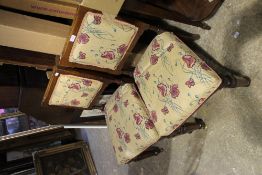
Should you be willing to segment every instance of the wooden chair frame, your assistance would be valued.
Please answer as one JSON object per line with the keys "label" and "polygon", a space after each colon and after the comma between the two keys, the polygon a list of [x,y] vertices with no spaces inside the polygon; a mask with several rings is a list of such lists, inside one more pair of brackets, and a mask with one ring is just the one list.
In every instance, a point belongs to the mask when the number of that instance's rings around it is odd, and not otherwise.
{"label": "wooden chair frame", "polygon": [[138,27],[138,30],[133,40],[126,53],[115,70],[113,70],[106,68],[102,68],[95,66],[69,62],[69,58],[74,42],[69,41],[72,35],[77,36],[77,34],[80,28],[83,19],[87,11],[98,13],[102,13],[101,12],[86,7],[80,6],[77,10],[75,19],[74,19],[69,37],[67,38],[63,52],[59,62],[59,65],[66,67],[79,68],[93,70],[107,73],[117,75],[119,75],[123,72],[121,71],[129,57],[128,58],[128,53],[131,53],[139,39],[143,34],[145,31],[149,30],[153,31],[157,33],[160,31],[165,31],[166,29],[174,32],[179,36],[186,39],[187,40],[194,40],[199,38],[199,35],[191,34],[187,32],[181,32],[181,30],[177,30],[176,28],[172,28],[168,27],[160,28],[160,26],[149,24],[151,23],[146,23],[142,20],[138,20],[134,18],[130,17],[126,18],[120,17],[115,18],[118,20],[127,22]]}
{"label": "wooden chair frame", "polygon": [[[78,109],[89,109],[95,104],[96,100],[101,94],[109,84],[113,83],[120,84],[122,83],[122,80],[118,80],[117,78],[113,78],[109,75],[97,72],[85,70],[75,70],[67,68],[68,69],[64,69],[60,67],[54,67],[53,70],[52,76],[50,79],[43,98],[42,103],[44,105],[49,105],[49,101],[51,97],[56,84],[58,79],[61,74],[66,75],[72,75],[85,78],[88,78],[96,80],[103,82],[102,88],[99,91],[93,99],[93,100],[87,108],[83,108],[81,107]],[[62,106],[60,107],[73,108],[77,108],[79,107],[66,106]]]}

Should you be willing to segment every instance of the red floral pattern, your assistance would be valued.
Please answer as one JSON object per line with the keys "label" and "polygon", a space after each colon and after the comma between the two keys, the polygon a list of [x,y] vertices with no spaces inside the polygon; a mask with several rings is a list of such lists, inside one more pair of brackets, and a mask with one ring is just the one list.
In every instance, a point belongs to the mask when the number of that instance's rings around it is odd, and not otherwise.
{"label": "red floral pattern", "polygon": [[148,80],[150,76],[150,74],[151,73],[147,72],[144,77],[145,77],[146,80]]}
{"label": "red floral pattern", "polygon": [[81,85],[78,83],[73,83],[68,86],[69,89],[80,90],[81,89]]}
{"label": "red floral pattern", "polygon": [[141,115],[139,113],[135,113],[133,116],[135,121],[137,125],[140,125],[143,119]]}
{"label": "red floral pattern", "polygon": [[139,95],[138,94],[134,89],[131,93],[134,97],[139,98]]}
{"label": "red floral pattern", "polygon": [[174,47],[174,44],[172,43],[168,46],[167,51],[170,52],[171,52]]}
{"label": "red floral pattern", "polygon": [[127,99],[125,102],[124,100],[124,106],[127,107],[129,103]]}
{"label": "red floral pattern", "polygon": [[196,60],[193,56],[189,55],[184,55],[182,58],[183,60],[186,64],[188,68],[192,68],[194,65],[196,61]]}
{"label": "red floral pattern", "polygon": [[161,110],[161,112],[165,115],[169,113],[169,111],[167,107],[165,105]]}
{"label": "red floral pattern", "polygon": [[87,97],[88,95],[89,94],[84,92],[81,96],[82,97]]}
{"label": "red floral pattern", "polygon": [[195,85],[195,83],[193,79],[191,77],[189,80],[185,82],[185,86],[186,85],[190,88]]}
{"label": "red floral pattern", "polygon": [[75,99],[71,101],[71,105],[76,106],[78,106],[80,103],[80,101],[76,99]]}
{"label": "red floral pattern", "polygon": [[137,140],[141,139],[141,137],[139,133],[137,133],[134,135]]}
{"label": "red floral pattern", "polygon": [[160,47],[160,45],[156,39],[155,38],[152,42],[152,50],[155,51],[159,49]]}
{"label": "red floral pattern", "polygon": [[78,38],[78,40],[77,40],[79,44],[86,44],[89,40],[90,37],[85,33],[81,33]]}
{"label": "red floral pattern", "polygon": [[122,137],[124,134],[124,132],[119,128],[117,128],[116,131],[119,139],[122,139]]}
{"label": "red floral pattern", "polygon": [[106,51],[102,53],[101,56],[103,58],[111,60],[115,59],[115,55],[113,51]]}
{"label": "red floral pattern", "polygon": [[154,123],[158,122],[157,121],[157,115],[156,111],[151,111],[150,114],[150,120]]}
{"label": "red floral pattern", "polygon": [[198,102],[198,104],[202,104],[205,100],[205,98],[200,98]]}
{"label": "red floral pattern", "polygon": [[86,53],[83,52],[81,51],[80,50],[78,58],[81,59],[85,59],[86,57]]}
{"label": "red floral pattern", "polygon": [[118,91],[117,91],[115,96],[115,100],[118,101],[120,100],[120,95]]}
{"label": "red floral pattern", "polygon": [[118,105],[116,103],[113,108],[114,113],[115,112],[118,112]]}
{"label": "red floral pattern", "polygon": [[146,130],[147,129],[153,129],[154,128],[154,124],[149,118],[145,123]]}
{"label": "red floral pattern", "polygon": [[85,86],[91,86],[92,85],[92,81],[88,79],[83,79],[82,82]]}
{"label": "red floral pattern", "polygon": [[101,24],[101,16],[95,15],[94,14],[94,19],[93,24],[97,25]]}
{"label": "red floral pattern", "polygon": [[117,49],[117,52],[122,55],[124,55],[125,52],[127,48],[127,45],[125,44],[120,45]]}
{"label": "red floral pattern", "polygon": [[130,140],[130,135],[127,133],[124,134],[124,139],[126,143],[130,143],[131,139]]}
{"label": "red floral pattern", "polygon": [[211,70],[208,65],[204,62],[201,62],[200,64],[202,69],[207,70]]}
{"label": "red floral pattern", "polygon": [[151,55],[150,60],[151,65],[153,65],[157,64],[158,60],[159,57],[154,54],[155,55]]}
{"label": "red floral pattern", "polygon": [[159,90],[161,95],[164,97],[167,95],[167,86],[165,84],[161,83],[157,85],[158,90]]}
{"label": "red floral pattern", "polygon": [[172,98],[177,98],[179,96],[180,92],[178,88],[178,85],[177,84],[173,84],[170,88],[170,93]]}

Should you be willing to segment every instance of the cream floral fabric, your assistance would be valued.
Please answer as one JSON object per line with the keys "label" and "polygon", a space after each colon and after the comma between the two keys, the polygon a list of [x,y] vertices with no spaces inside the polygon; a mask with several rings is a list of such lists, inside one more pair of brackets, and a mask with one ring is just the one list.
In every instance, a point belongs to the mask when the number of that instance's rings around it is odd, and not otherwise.
{"label": "cream floral fabric", "polygon": [[126,84],[119,87],[107,103],[105,107],[106,116],[106,120],[109,131],[112,141],[114,150],[116,154],[117,160],[119,164],[123,164],[134,158],[159,139],[159,137],[153,123],[149,118],[148,112],[141,98],[132,84]]}
{"label": "cream floral fabric", "polygon": [[221,80],[219,76],[203,61],[179,39],[171,33],[166,32],[159,35],[151,42],[137,66],[134,72],[134,76],[141,95],[149,111],[151,120],[155,125],[160,136],[165,136],[170,134],[190,116],[221,84]]}
{"label": "cream floral fabric", "polygon": [[70,75],[66,75],[60,74],[59,76],[56,84],[49,101],[49,105],[68,106],[75,107],[88,108],[90,104],[93,100],[96,95],[100,90],[102,87],[103,83],[97,80],[89,79],[81,77]]}
{"label": "cream floral fabric", "polygon": [[131,43],[135,36],[137,32],[137,27],[127,23],[117,20],[110,21],[105,19],[103,15],[97,13],[87,12],[83,20],[75,41],[73,45],[69,59],[70,62],[75,63],[86,65],[90,65],[102,68],[107,68],[113,70],[115,70],[124,56]]}

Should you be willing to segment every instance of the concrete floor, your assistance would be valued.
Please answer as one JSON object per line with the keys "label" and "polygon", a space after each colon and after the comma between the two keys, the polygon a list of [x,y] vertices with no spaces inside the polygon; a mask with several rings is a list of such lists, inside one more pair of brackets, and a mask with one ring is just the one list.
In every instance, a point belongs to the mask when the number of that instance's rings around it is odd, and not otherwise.
{"label": "concrete floor", "polygon": [[[229,175],[233,174],[242,175],[262,175],[262,70],[262,1],[260,0],[227,0],[222,6],[214,17],[206,22],[213,28],[209,31],[177,23],[174,24],[190,32],[200,34],[201,38],[197,43],[221,63],[241,73],[249,76],[252,80],[251,86],[247,88],[225,89],[219,91],[209,99],[207,103],[202,106],[195,115],[204,119],[208,127],[207,129],[195,132],[193,134],[180,136],[176,138],[158,142],[157,144],[166,150],[158,156],[127,165],[123,166],[117,166],[110,141],[108,137],[107,129],[96,129],[78,130],[84,140],[88,138],[91,148],[92,153],[99,175],[188,175]],[[239,33],[238,37],[234,37],[237,31]]]}

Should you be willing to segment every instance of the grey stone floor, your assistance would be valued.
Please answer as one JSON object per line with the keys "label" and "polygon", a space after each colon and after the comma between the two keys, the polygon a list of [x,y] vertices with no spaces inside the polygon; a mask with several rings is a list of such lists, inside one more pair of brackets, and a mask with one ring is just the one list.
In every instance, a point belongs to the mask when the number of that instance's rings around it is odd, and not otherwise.
{"label": "grey stone floor", "polygon": [[[201,107],[195,115],[204,119],[208,126],[206,130],[198,131],[192,134],[180,136],[176,138],[167,140],[162,140],[157,144],[166,150],[158,156],[150,158],[142,161],[123,166],[117,166],[110,141],[108,137],[107,129],[87,129],[78,130],[84,140],[88,138],[92,153],[99,175],[188,175],[262,175],[262,67],[262,0],[227,0],[221,7],[216,15],[206,22],[213,28],[209,31],[177,23],[173,24],[188,31],[200,34],[201,38],[197,43],[221,63],[241,73],[249,76],[252,80],[251,86],[247,88],[225,89],[219,91],[209,99],[207,103]],[[234,37],[235,32],[239,32],[238,37]]]}

